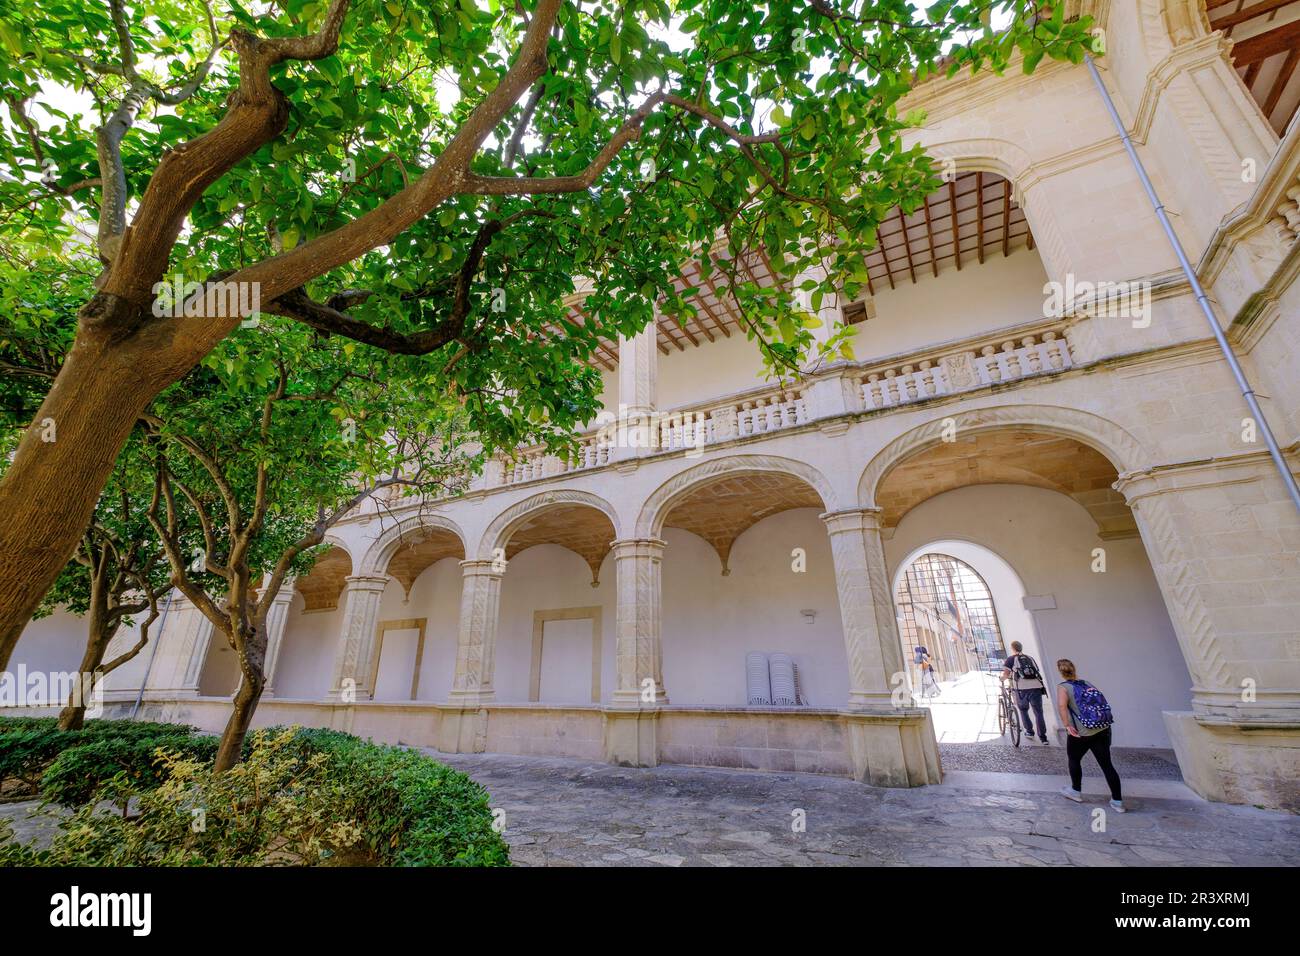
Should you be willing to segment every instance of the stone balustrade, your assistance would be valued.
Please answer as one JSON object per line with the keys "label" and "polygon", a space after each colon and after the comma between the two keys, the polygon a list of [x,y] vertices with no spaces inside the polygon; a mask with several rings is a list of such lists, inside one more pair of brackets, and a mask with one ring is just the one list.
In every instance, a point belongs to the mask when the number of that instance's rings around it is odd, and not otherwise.
{"label": "stone balustrade", "polygon": [[807,424],[816,417],[891,408],[941,396],[1063,371],[1072,366],[1072,357],[1060,323],[1048,328],[1023,330],[993,338],[949,346],[951,351],[940,351],[874,365],[841,366],[831,374],[846,376],[852,383],[859,405],[836,409],[812,408],[810,388],[804,384],[769,388],[741,394],[708,406],[631,414],[621,421],[609,421],[579,436],[579,447],[570,459],[550,454],[540,445],[517,449],[513,456],[497,459],[485,472],[481,488],[507,486],[607,465],[621,458],[702,448],[713,444],[767,434]]}
{"label": "stone balustrade", "polygon": [[1072,363],[1068,344],[1058,330],[1048,331],[1003,339],[967,350],[957,351],[928,358],[874,367],[859,373],[859,390],[863,409],[867,411],[904,405],[943,395],[966,391],[1068,369]]}

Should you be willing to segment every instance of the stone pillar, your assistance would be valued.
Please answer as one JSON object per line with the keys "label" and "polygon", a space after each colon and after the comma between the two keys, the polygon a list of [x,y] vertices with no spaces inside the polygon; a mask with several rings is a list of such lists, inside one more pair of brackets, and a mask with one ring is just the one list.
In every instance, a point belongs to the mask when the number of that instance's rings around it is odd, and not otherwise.
{"label": "stone pillar", "polygon": [[[829,287],[827,271],[822,265],[815,265],[796,276],[793,285],[795,294],[801,306],[821,324],[811,330],[817,347],[820,347],[829,340],[837,324],[842,321],[841,307],[844,303],[840,290]],[[817,283],[817,289],[804,289],[803,286],[809,282]],[[814,306],[814,296],[820,290],[820,301]]]}
{"label": "stone pillar", "polygon": [[1256,453],[1241,458],[1122,474],[1115,486],[1131,506],[1193,682],[1191,712],[1165,712],[1165,722],[1186,782],[1207,799],[1300,810],[1300,694],[1300,641],[1295,624],[1300,617],[1300,520],[1266,454]]}
{"label": "stone pillar", "polygon": [[274,697],[274,682],[279,658],[295,592],[292,578],[285,578],[266,616],[267,646],[265,669],[265,685],[262,695],[263,699]]}
{"label": "stone pillar", "polygon": [[[619,402],[628,415],[644,414],[655,410],[657,402],[657,322],[653,322],[633,337],[619,336]],[[655,319],[659,315],[656,309]]]}
{"label": "stone pillar", "polygon": [[822,516],[830,537],[850,680],[849,698],[845,712],[855,778],[876,786],[907,787],[939,782],[942,776],[930,711],[914,706],[906,692],[906,678],[876,508],[829,513]]}
{"label": "stone pillar", "polygon": [[364,700],[372,697],[374,676],[372,657],[382,598],[388,579],[385,575],[354,575],[347,578],[343,594],[344,618],[330,695],[331,699],[349,702],[349,690],[356,692],[353,700]]}
{"label": "stone pillar", "polygon": [[438,748],[446,753],[482,752],[485,748],[488,713],[485,706],[494,700],[493,674],[500,601],[500,587],[505,568],[504,562],[489,560],[468,560],[460,562],[463,576],[456,665],[452,688],[439,725]]}
{"label": "stone pillar", "polygon": [[658,538],[619,539],[612,544],[616,565],[616,686],[605,714],[605,739],[606,759],[613,763],[634,766],[655,766],[658,762],[657,727],[658,708],[668,703],[662,672],[661,613],[661,566],[664,542]]}

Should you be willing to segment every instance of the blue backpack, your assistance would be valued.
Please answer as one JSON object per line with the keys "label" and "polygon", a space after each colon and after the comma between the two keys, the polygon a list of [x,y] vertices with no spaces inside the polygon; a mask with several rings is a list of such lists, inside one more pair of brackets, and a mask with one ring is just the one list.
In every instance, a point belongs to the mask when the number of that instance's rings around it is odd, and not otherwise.
{"label": "blue backpack", "polygon": [[1099,689],[1085,681],[1076,679],[1068,681],[1073,690],[1079,724],[1086,729],[1103,729],[1112,725],[1114,721],[1112,710],[1105,697]]}

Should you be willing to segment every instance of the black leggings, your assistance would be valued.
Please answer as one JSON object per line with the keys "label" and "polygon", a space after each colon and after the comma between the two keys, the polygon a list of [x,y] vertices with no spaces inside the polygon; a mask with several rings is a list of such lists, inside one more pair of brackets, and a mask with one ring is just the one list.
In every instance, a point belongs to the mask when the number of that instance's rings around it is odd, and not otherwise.
{"label": "black leggings", "polygon": [[1111,727],[1101,732],[1088,736],[1079,737],[1067,736],[1067,754],[1071,783],[1074,791],[1080,791],[1082,782],[1082,760],[1085,754],[1091,752],[1099,765],[1110,789],[1112,798],[1117,801],[1121,800],[1121,782],[1112,762],[1110,752],[1112,736]]}

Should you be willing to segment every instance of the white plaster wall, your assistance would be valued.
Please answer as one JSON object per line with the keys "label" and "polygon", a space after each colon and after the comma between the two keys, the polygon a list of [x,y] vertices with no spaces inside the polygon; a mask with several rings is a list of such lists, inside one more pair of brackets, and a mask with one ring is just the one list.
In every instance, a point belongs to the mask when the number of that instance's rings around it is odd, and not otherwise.
{"label": "white plaster wall", "polygon": [[658,407],[665,410],[693,404],[704,403],[714,398],[758,387],[768,382],[763,375],[762,358],[758,346],[744,337],[742,333],[734,331],[728,339],[715,335],[715,341],[711,343],[701,337],[699,348],[687,344],[684,352],[671,347],[669,354],[657,353],[657,387]]}
{"label": "white plaster wall", "polygon": [[[557,545],[546,544],[527,549],[511,559],[502,581],[494,680],[497,703],[528,702],[531,668],[534,611],[597,606],[602,607],[601,700],[607,702],[614,688],[615,676],[615,560],[608,554],[601,567],[599,587],[592,588],[590,567],[576,553]],[[591,668],[588,656],[585,673],[590,676]]]}
{"label": "white plaster wall", "polygon": [[933,343],[949,341],[1043,318],[1044,286],[1048,279],[1037,251],[1021,247],[1004,258],[999,250],[990,249],[982,265],[970,254],[963,254],[963,267],[959,272],[952,261],[943,262],[936,278],[926,266],[915,285],[905,276],[892,291],[886,283],[876,282],[876,317],[854,326],[854,352],[859,361],[898,354]]}
{"label": "white plaster wall", "polygon": [[[416,699],[427,701],[446,701],[454,678],[456,649],[458,637],[462,576],[458,558],[450,557],[441,560],[423,571],[416,579],[406,600],[401,583],[390,579],[382,598],[380,622],[426,617],[425,642],[421,662],[420,680]],[[398,699],[407,700],[411,694],[409,674],[404,688]]]}
{"label": "white plaster wall", "polygon": [[[768,517],[747,530],[734,544],[730,557],[731,574],[723,577],[717,553],[703,539],[678,529],[666,528],[662,580],[662,632],[665,688],[671,705],[746,705],[744,658],[749,651],[790,653],[797,665],[805,694],[814,707],[840,707],[848,700],[848,675],[829,541],[817,509],[797,509]],[[797,547],[806,551],[807,571],[799,573],[792,570],[792,550]],[[813,624],[806,623],[800,612],[805,609],[817,611]]]}
{"label": "white plaster wall", "polygon": [[30,621],[22,633],[10,659],[9,670],[16,673],[21,664],[28,673],[75,672],[79,666],[86,645],[87,633],[85,619],[62,610],[43,618]]}
{"label": "white plaster wall", "polygon": [[201,696],[227,697],[233,695],[238,688],[242,676],[239,667],[238,659],[234,650],[220,633],[214,630],[208,645],[204,662],[199,679],[199,692]]}
{"label": "white plaster wall", "polygon": [[[1015,570],[1030,595],[1053,595],[1057,609],[1033,612],[1041,660],[1052,673],[1055,660],[1064,656],[1076,662],[1081,676],[1101,687],[1116,712],[1115,743],[1124,746],[1170,746],[1161,714],[1163,710],[1189,710],[1191,682],[1140,538],[1100,541],[1093,521],[1081,506],[1057,492],[1017,485],[983,485],[961,488],[936,496],[909,512],[885,547],[892,576],[902,560],[916,549],[937,540],[953,538],[975,542],[997,553]],[[1107,572],[1091,572],[1093,548],[1106,548]]]}
{"label": "white plaster wall", "polygon": [[274,692],[277,697],[289,699],[320,699],[327,695],[333,675],[333,665],[338,646],[343,614],[342,604],[333,610],[303,613],[303,596],[294,594],[273,681]]}

